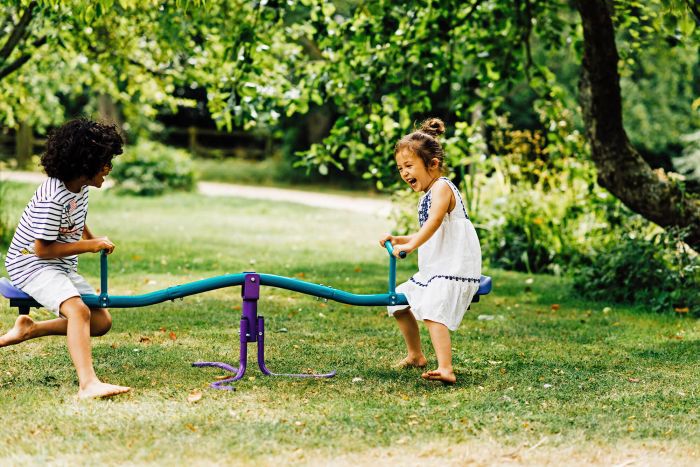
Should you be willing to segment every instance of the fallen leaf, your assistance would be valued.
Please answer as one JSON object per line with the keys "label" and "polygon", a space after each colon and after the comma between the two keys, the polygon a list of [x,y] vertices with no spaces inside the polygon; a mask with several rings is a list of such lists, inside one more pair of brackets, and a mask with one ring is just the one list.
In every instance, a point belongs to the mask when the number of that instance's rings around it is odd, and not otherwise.
{"label": "fallen leaf", "polygon": [[170,339],[174,341],[178,338],[177,337],[174,331],[170,331],[169,336]]}
{"label": "fallen leaf", "polygon": [[142,336],[139,340],[140,343],[150,343],[151,341],[152,340],[148,337]]}
{"label": "fallen leaf", "polygon": [[197,430],[197,428],[193,425],[188,423],[184,426],[189,430],[193,432],[196,432]]}
{"label": "fallen leaf", "polygon": [[358,266],[359,267],[355,267],[354,271],[357,273],[363,272],[362,271],[362,269]]}
{"label": "fallen leaf", "polygon": [[674,308],[675,312],[680,313],[687,313],[689,312],[689,308],[687,307],[678,307]]}
{"label": "fallen leaf", "polygon": [[219,376],[215,376],[215,380],[221,381],[222,380],[226,379],[230,377],[230,375],[217,375]]}
{"label": "fallen leaf", "polygon": [[198,390],[194,390],[188,395],[187,400],[188,402],[193,403],[197,402],[202,399],[203,395],[203,393],[202,392]]}
{"label": "fallen leaf", "polygon": [[296,273],[295,276],[300,278],[304,278],[305,277],[305,273],[303,272],[298,272],[300,273]]}
{"label": "fallen leaf", "polygon": [[162,327],[158,330],[162,333],[165,333],[166,332],[166,328],[164,327]]}
{"label": "fallen leaf", "polygon": [[552,304],[551,306],[551,310],[554,311],[558,311],[560,309],[560,305],[558,304]]}
{"label": "fallen leaf", "polygon": [[641,381],[637,378],[633,378],[632,377],[628,378],[628,381],[632,383],[638,383]]}
{"label": "fallen leaf", "polygon": [[236,311],[240,311],[242,309],[240,305],[234,305],[233,307],[232,305],[232,310]]}

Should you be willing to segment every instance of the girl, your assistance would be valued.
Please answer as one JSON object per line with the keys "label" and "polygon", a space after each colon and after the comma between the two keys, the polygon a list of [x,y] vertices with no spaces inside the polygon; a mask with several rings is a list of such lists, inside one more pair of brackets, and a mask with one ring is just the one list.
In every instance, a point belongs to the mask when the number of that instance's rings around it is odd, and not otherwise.
{"label": "girl", "polygon": [[95,294],[95,290],[77,272],[78,254],[106,250],[110,254],[116,246],[106,237],[95,237],[85,223],[88,206],[88,187],[101,187],[112,166],[112,159],[122,152],[123,141],[114,125],[107,125],[84,119],[68,121],[50,135],[41,162],[49,178],[41,184],[24,210],[8,251],[5,264],[13,284],[31,296],[38,302],[57,315],[57,319],[35,322],[28,316],[19,316],[13,328],[0,338],[0,347],[16,344],[34,338],[50,335],[66,335],[70,354],[78,375],[80,398],[109,397],[129,391],[129,387],[108,384],[99,380],[93,367],[90,336],[101,336],[110,330],[112,322],[109,311],[102,308],[89,309],[81,299],[81,294]]}
{"label": "girl", "polygon": [[421,374],[424,379],[440,381],[451,385],[457,381],[452,365],[450,332],[457,329],[473,297],[478,290],[481,272],[481,250],[476,232],[468,216],[459,191],[451,181],[441,175],[443,168],[444,151],[437,137],[445,132],[445,125],[439,118],[425,120],[419,129],[401,138],[395,147],[394,157],[401,177],[415,191],[425,192],[418,202],[419,231],[409,236],[394,236],[387,234],[380,241],[381,246],[388,239],[394,247],[394,255],[398,257],[402,251],[409,253],[418,248],[418,263],[419,271],[406,282],[398,286],[396,291],[406,295],[410,306],[401,305],[388,307],[389,314],[394,316],[403,335],[407,348],[407,356],[398,364],[402,367],[426,367],[427,361],[421,349],[417,320],[425,321],[438,361],[438,368]]}

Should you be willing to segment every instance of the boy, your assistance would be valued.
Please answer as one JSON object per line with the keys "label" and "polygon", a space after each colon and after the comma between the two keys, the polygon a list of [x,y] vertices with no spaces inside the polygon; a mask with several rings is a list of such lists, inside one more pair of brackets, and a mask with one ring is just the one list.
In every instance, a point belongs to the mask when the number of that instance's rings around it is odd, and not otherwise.
{"label": "boy", "polygon": [[70,355],[77,372],[79,383],[78,398],[108,397],[127,392],[131,388],[102,383],[93,369],[90,336],[101,336],[110,330],[112,321],[108,310],[101,308],[88,308],[81,299],[80,294],[96,294],[95,290],[77,272],[78,255],[86,252],[113,251],[115,246],[108,238],[94,236],[85,223],[88,206],[88,187],[101,187],[112,166],[112,159],[122,152],[123,141],[115,126],[77,118],[66,123],[50,135],[41,162],[49,178],[41,184],[24,210],[8,251],[5,264],[12,283],[59,317],[51,320],[35,322],[27,316],[19,316],[13,328],[0,338],[0,347],[16,344],[33,338],[49,335],[66,335]]}

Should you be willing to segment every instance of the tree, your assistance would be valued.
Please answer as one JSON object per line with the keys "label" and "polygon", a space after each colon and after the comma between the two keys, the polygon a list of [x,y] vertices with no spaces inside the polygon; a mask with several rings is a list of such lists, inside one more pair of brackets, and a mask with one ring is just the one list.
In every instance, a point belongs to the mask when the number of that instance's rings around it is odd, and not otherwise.
{"label": "tree", "polygon": [[620,90],[618,67],[619,60],[611,15],[605,0],[578,0],[575,5],[582,19],[584,42],[584,51],[580,90],[581,101],[592,157],[598,170],[598,182],[617,197],[632,210],[663,227],[676,226],[689,229],[687,242],[696,249],[700,249],[700,199],[688,195],[680,182],[669,177],[661,171],[654,172],[630,143],[623,125],[622,110],[622,98]]}

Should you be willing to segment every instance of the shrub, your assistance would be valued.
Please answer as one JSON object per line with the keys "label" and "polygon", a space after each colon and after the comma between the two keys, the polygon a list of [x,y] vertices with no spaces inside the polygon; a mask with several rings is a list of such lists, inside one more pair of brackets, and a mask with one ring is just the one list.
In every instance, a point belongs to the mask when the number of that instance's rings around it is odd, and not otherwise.
{"label": "shrub", "polygon": [[683,242],[684,232],[677,230],[661,231],[646,238],[635,233],[641,229],[635,228],[626,234],[610,240],[591,255],[585,258],[572,272],[574,287],[581,295],[589,298],[647,305],[654,311],[665,311],[690,312],[700,316],[700,257],[692,252]]}
{"label": "shrub", "polygon": [[4,181],[0,178],[0,259],[2,259],[6,249],[9,245],[11,241],[13,233],[13,226],[8,220],[6,213],[8,197],[6,191],[7,187]]}
{"label": "shrub", "polygon": [[111,173],[119,192],[144,196],[156,196],[170,190],[178,190],[191,191],[195,185],[195,176],[193,168],[193,164],[188,152],[170,147],[151,141],[143,141],[135,146],[128,147],[124,154],[115,159],[115,166]]}

